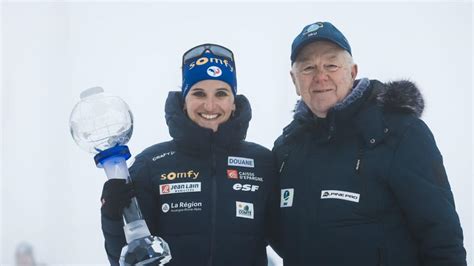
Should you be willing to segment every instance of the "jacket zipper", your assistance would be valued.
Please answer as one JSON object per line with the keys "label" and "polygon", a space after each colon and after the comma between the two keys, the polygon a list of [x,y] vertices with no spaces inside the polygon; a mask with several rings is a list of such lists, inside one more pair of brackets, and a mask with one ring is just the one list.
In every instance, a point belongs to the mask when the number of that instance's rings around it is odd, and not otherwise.
{"label": "jacket zipper", "polygon": [[377,265],[379,266],[383,266],[385,265],[384,262],[384,257],[383,250],[382,248],[378,248],[378,261]]}
{"label": "jacket zipper", "polygon": [[358,175],[360,174],[361,163],[364,153],[364,151],[361,147],[358,151],[358,153],[356,163],[355,170]]}
{"label": "jacket zipper", "polygon": [[215,174],[216,170],[216,159],[215,152],[214,143],[212,140],[211,145],[211,159],[212,157],[211,166],[211,180],[212,178],[211,187],[211,225],[210,248],[210,253],[208,266],[212,266],[213,264],[215,249],[215,241],[216,219],[216,214],[217,192],[217,183]]}
{"label": "jacket zipper", "polygon": [[282,160],[282,163],[280,164],[279,171],[280,175],[283,172],[287,159],[288,161],[289,153],[285,153]]}

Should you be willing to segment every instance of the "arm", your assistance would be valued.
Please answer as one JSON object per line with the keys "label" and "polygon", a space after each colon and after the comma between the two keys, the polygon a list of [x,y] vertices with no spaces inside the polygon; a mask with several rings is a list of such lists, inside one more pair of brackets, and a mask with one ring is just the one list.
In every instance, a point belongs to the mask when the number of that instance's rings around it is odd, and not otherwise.
{"label": "arm", "polygon": [[418,243],[420,256],[423,265],[438,266],[444,265],[448,266],[466,265],[466,252],[463,246],[463,235],[458,216],[455,209],[454,200],[442,161],[442,157],[436,145],[432,134],[428,128],[421,120],[417,120],[407,129],[398,146],[393,158],[389,173],[389,183],[399,205],[406,218],[408,226]]}
{"label": "arm", "polygon": [[[280,194],[279,177],[275,168],[275,164],[272,164],[272,170],[270,176],[269,196],[267,200],[266,212],[265,217],[265,237],[267,241],[279,256],[282,257],[281,249],[279,243],[280,235]],[[274,162],[277,160],[273,160]]]}
{"label": "arm", "polygon": [[152,200],[148,200],[146,192],[146,188],[150,188],[151,186],[144,185],[144,182],[149,182],[149,175],[147,171],[146,165],[143,159],[137,157],[136,161],[132,165],[129,170],[131,178],[133,182],[133,190],[131,184],[125,184],[124,180],[113,179],[109,180],[104,184],[104,188],[102,196],[101,220],[103,233],[105,240],[105,247],[108,258],[111,265],[118,265],[122,248],[127,244],[123,230],[124,222],[122,217],[123,207],[130,205],[130,200],[133,196],[137,197],[143,215],[146,221],[145,213],[149,213],[148,208]]}

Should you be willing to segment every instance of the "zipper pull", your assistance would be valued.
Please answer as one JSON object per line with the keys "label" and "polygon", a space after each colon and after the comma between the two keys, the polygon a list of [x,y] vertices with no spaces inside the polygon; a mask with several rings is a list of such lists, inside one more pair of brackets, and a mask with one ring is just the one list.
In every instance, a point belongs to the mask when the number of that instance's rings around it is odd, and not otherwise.
{"label": "zipper pull", "polygon": [[284,167],[285,163],[285,161],[283,161],[280,167],[279,172],[280,173],[281,173]]}
{"label": "zipper pull", "polygon": [[288,160],[289,154],[285,154],[283,158],[282,162],[279,169],[279,173],[282,173],[283,170],[287,160]]}
{"label": "zipper pull", "polygon": [[361,159],[359,157],[357,160],[355,169],[358,174],[359,172]]}

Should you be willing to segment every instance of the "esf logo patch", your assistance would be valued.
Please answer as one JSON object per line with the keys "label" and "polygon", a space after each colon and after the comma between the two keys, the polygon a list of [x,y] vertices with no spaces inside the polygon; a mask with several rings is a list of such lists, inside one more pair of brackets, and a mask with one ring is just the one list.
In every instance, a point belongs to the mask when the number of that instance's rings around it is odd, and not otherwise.
{"label": "esf logo patch", "polygon": [[254,192],[258,190],[259,188],[259,186],[258,185],[244,184],[237,183],[233,185],[233,189],[239,191],[247,191]]}
{"label": "esf logo patch", "polygon": [[254,168],[254,159],[250,158],[238,157],[229,156],[228,159],[228,166],[238,166],[243,167]]}
{"label": "esf logo patch", "polygon": [[236,217],[238,217],[250,219],[254,219],[254,208],[253,203],[251,203],[236,201]]}
{"label": "esf logo patch", "polygon": [[359,202],[360,194],[351,192],[335,190],[322,190],[321,193],[321,199],[336,199],[350,201],[358,203]]}
{"label": "esf logo patch", "polygon": [[197,192],[201,192],[201,182],[183,182],[185,183],[180,183],[164,184],[160,185],[160,195],[174,194],[181,193]]}
{"label": "esf logo patch", "polygon": [[160,178],[162,180],[169,180],[171,181],[177,179],[188,179],[186,178],[192,179],[194,180],[198,178],[199,174],[199,172],[194,172],[194,170],[190,170],[186,172],[173,172],[162,174]]}

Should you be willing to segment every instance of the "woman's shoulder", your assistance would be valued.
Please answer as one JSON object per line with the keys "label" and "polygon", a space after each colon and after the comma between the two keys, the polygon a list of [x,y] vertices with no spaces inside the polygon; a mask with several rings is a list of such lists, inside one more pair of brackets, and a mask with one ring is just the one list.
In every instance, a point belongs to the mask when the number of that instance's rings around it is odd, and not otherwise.
{"label": "woman's shoulder", "polygon": [[156,158],[161,156],[163,157],[167,155],[165,154],[171,153],[175,153],[175,146],[173,141],[168,141],[164,142],[158,143],[146,148],[140,153],[135,157],[138,159],[147,159],[156,160]]}

